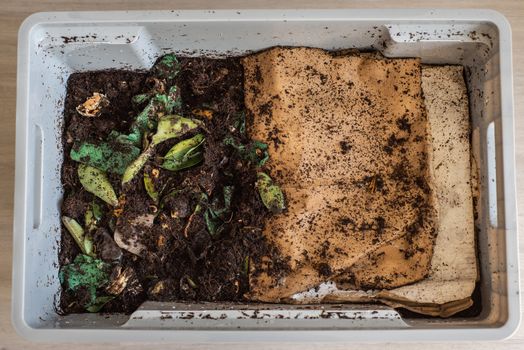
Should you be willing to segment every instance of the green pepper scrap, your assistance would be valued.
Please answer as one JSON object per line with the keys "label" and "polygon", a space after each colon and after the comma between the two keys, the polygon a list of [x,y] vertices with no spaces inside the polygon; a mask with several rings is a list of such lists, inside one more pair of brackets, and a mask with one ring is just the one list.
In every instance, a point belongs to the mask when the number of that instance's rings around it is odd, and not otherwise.
{"label": "green pepper scrap", "polygon": [[81,289],[87,290],[89,297],[83,306],[88,312],[98,312],[103,306],[103,305],[113,298],[105,295],[97,296],[97,290],[101,288],[109,282],[110,272],[110,265],[100,260],[84,254],[78,254],[74,260],[74,262],[62,267],[59,273],[60,282],[65,285],[66,289],[75,292]]}
{"label": "green pepper scrap", "polygon": [[198,134],[193,137],[182,141],[173,146],[164,157],[164,161],[161,168],[172,171],[176,171],[188,168],[200,163],[203,159],[202,145],[205,141],[204,134]]}
{"label": "green pepper scrap", "polygon": [[283,193],[279,186],[274,184],[273,180],[266,174],[260,171],[257,175],[257,181],[256,185],[261,198],[264,205],[273,213],[278,213],[282,212],[285,208],[285,201]]}
{"label": "green pepper scrap", "polygon": [[78,167],[78,174],[80,182],[85,189],[89,192],[93,194],[112,206],[118,206],[118,200],[116,194],[105,173],[98,169],[81,163]]}

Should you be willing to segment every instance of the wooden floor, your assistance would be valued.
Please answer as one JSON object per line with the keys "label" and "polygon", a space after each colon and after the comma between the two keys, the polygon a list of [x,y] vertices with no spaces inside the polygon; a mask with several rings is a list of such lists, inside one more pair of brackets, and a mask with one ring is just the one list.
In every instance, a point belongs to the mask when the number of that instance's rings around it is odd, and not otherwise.
{"label": "wooden floor", "polygon": [[[243,9],[248,8],[353,8],[422,7],[492,8],[504,14],[511,23],[513,35],[514,85],[517,144],[516,148],[517,168],[520,173],[524,165],[524,76],[524,1],[515,0],[491,1],[480,0],[462,1],[418,1],[413,0],[395,1],[370,0],[366,1],[335,1],[301,0],[294,1],[276,0],[260,1],[226,0],[216,1],[194,0],[171,1],[137,0],[102,1],[98,0],[83,1],[45,0],[0,0],[0,175],[0,350],[11,349],[68,349],[72,344],[34,344],[23,340],[13,331],[10,321],[12,234],[15,127],[15,103],[17,32],[21,21],[31,13],[45,11],[98,10],[180,9],[221,8]],[[524,326],[518,332],[512,339],[497,343],[454,343],[398,344],[338,345],[330,347],[344,349],[350,348],[393,349],[495,349],[524,349]],[[520,258],[524,261],[524,233],[522,216],[524,205],[524,182],[519,178],[518,186],[519,202]],[[86,344],[74,349],[110,349],[125,348],[134,349],[145,348],[144,344],[120,344],[95,345]],[[311,343],[294,346],[279,344],[268,344],[257,346],[266,349],[286,348],[307,349],[328,349],[326,345]],[[226,347],[231,350],[238,349],[255,348],[253,344],[217,344],[213,347]],[[181,346],[177,348],[203,349],[207,346],[195,344]],[[166,348],[165,345],[148,344],[146,348]],[[177,347],[174,343],[171,347]]]}

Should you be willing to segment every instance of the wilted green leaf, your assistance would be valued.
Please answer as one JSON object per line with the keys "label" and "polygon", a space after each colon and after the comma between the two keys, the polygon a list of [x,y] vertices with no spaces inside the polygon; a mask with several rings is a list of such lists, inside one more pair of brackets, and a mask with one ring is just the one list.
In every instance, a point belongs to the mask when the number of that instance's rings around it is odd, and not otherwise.
{"label": "wilted green leaf", "polygon": [[246,116],[244,111],[243,111],[238,114],[238,115],[234,125],[235,129],[238,130],[241,135],[244,135],[246,130]]}
{"label": "wilted green leaf", "polygon": [[204,218],[206,225],[206,227],[211,236],[215,237],[219,236],[223,229],[223,225],[227,215],[230,211],[232,196],[234,190],[234,186],[224,186],[222,195],[223,197],[223,202],[217,197],[214,198],[208,206],[207,210],[204,213]]}
{"label": "wilted green leaf", "polygon": [[127,135],[114,132],[112,134],[117,136],[117,140],[121,142],[129,142],[136,146],[139,146],[145,132],[153,130],[157,122],[157,119],[163,116],[172,114],[175,111],[179,111],[182,105],[182,102],[179,90],[176,86],[172,86],[169,90],[167,94],[156,94],[152,96],[149,94],[138,95],[134,97],[138,102],[143,101],[141,102],[149,101],[142,111],[136,117],[131,126],[131,133]]}
{"label": "wilted green leaf", "polygon": [[97,227],[99,222],[102,218],[102,211],[100,205],[95,201],[93,201],[88,209],[85,214],[84,218],[85,224],[85,228],[86,228],[88,232],[90,232],[94,231]]}
{"label": "wilted green leaf", "polygon": [[187,281],[191,288],[195,288],[193,289],[197,288],[197,285],[190,277],[186,276]]}
{"label": "wilted green leaf", "polygon": [[139,172],[151,156],[154,149],[151,143],[148,148],[141,154],[129,165],[124,173],[122,180],[122,185],[123,185],[131,181]]}
{"label": "wilted green leaf", "polygon": [[249,256],[247,256],[244,258],[243,265],[243,271],[242,271],[246,277],[249,273]]}
{"label": "wilted green leaf", "polygon": [[206,224],[206,227],[210,235],[214,237],[217,236],[217,232],[219,229],[220,224],[216,219],[211,216],[212,215],[209,210],[208,210],[204,212],[204,220]]}
{"label": "wilted green leaf", "polygon": [[105,296],[100,296],[96,297],[94,301],[84,308],[89,312],[92,313],[96,313],[100,311],[107,303],[115,298],[115,296],[109,296],[103,295]]}
{"label": "wilted green leaf", "polygon": [[220,200],[217,196],[212,201],[209,207],[212,217],[220,218],[224,218],[224,214],[228,213],[230,211],[231,201],[234,189],[234,186],[224,186],[222,194],[223,200],[223,205],[221,205]]}
{"label": "wilted green leaf", "polygon": [[93,244],[91,236],[86,235],[83,228],[81,226],[77,221],[71,218],[66,216],[62,216],[62,222],[68,231],[74,239],[83,254],[94,256],[93,248]]}
{"label": "wilted green leaf", "polygon": [[146,191],[151,199],[156,203],[158,203],[159,195],[155,188],[153,181],[147,171],[144,171],[144,184]]}
{"label": "wilted green leaf", "polygon": [[108,143],[93,144],[88,142],[84,142],[79,145],[75,145],[71,150],[70,155],[72,159],[78,162],[92,166],[106,172],[110,172],[122,175],[127,167],[140,153],[140,149],[129,144],[119,144],[118,151]]}
{"label": "wilted green leaf", "polygon": [[92,209],[94,217],[97,221],[100,221],[102,219],[103,215],[102,209],[100,205],[96,202],[98,201],[93,201],[92,204]]}
{"label": "wilted green leaf", "polygon": [[246,145],[242,144],[234,139],[233,137],[226,137],[224,140],[224,144],[233,147],[238,153],[240,157],[251,162],[255,164],[259,167],[263,166],[269,158],[268,147],[265,143],[259,141],[253,140],[250,144]]}
{"label": "wilted green leaf", "polygon": [[85,234],[84,239],[84,244],[85,250],[87,255],[91,256],[96,257],[96,255],[94,251],[94,244],[92,235],[89,232]]}
{"label": "wilted green leaf", "polygon": [[132,180],[138,173],[153,153],[154,147],[159,144],[169,139],[182,136],[186,133],[195,129],[202,125],[201,121],[195,119],[187,118],[176,115],[169,115],[161,118],[158,123],[156,133],[152,136],[152,141],[147,149],[136,159],[128,166],[123,175],[122,184],[125,184]]}
{"label": "wilted green leaf", "polygon": [[176,189],[172,189],[164,195],[163,196],[161,201],[163,202],[168,199],[171,198],[173,198],[177,196],[184,191],[179,189],[178,189],[174,188]]}
{"label": "wilted green leaf", "polygon": [[150,100],[151,96],[149,93],[146,93],[142,94],[136,95],[132,97],[132,103],[136,105],[140,105]]}
{"label": "wilted green leaf", "polygon": [[80,164],[78,168],[78,173],[80,182],[85,189],[89,192],[95,195],[110,205],[115,206],[118,204],[118,200],[116,194],[109,181],[106,174],[102,171],[96,168],[84,164]]}
{"label": "wilted green leaf", "polygon": [[272,179],[266,174],[260,171],[257,175],[257,181],[256,185],[261,198],[263,203],[270,211],[274,213],[278,213],[282,212],[285,208],[285,202],[283,193],[279,186],[274,184]]}
{"label": "wilted green leaf", "polygon": [[197,164],[203,160],[203,154],[201,150],[201,146],[205,141],[203,134],[198,134],[191,138],[180,142],[173,146],[164,157],[164,161],[162,167],[168,170],[176,171],[191,167]]}
{"label": "wilted green leaf", "polygon": [[85,226],[88,232],[94,231],[96,229],[96,225],[97,221],[94,217],[93,212],[91,208],[89,208],[86,212],[84,216],[85,222]]}
{"label": "wilted green leaf", "polygon": [[229,211],[231,205],[232,195],[233,197],[234,186],[224,186],[223,190],[224,204],[224,208],[227,210],[225,211]]}
{"label": "wilted green leaf", "polygon": [[108,226],[111,231],[114,232],[116,228],[116,219],[117,221],[116,217],[112,216],[111,216],[108,222]]}
{"label": "wilted green leaf", "polygon": [[152,144],[157,145],[162,142],[172,138],[180,137],[186,133],[195,129],[202,125],[202,122],[196,119],[188,118],[176,115],[170,115],[160,118],[158,123],[156,132],[152,138]]}

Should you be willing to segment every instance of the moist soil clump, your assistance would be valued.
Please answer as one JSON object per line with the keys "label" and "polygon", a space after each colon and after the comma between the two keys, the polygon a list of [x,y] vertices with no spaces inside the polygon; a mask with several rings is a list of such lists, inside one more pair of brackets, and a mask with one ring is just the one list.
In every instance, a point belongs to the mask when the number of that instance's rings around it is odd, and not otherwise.
{"label": "moist soil clump", "polygon": [[[64,192],[61,214],[77,221],[87,231],[86,212],[95,207],[100,208],[101,214],[90,233],[96,258],[107,264],[108,282],[96,288],[96,296],[112,294],[98,306],[97,311],[131,313],[145,300],[174,301],[240,301],[249,289],[250,269],[263,257],[270,257],[280,269],[286,269],[286,263],[266,242],[262,234],[265,220],[272,214],[263,204],[256,186],[257,172],[263,168],[259,158],[264,153],[246,133],[242,67],[238,58],[217,59],[197,58],[178,58],[179,71],[176,77],[165,75],[158,68],[147,71],[131,71],[115,70],[73,73],[68,80],[64,111],[65,123],[63,137],[64,159],[61,173]],[[141,170],[126,184],[122,185],[122,175],[107,171],[107,177],[118,198],[118,206],[110,206],[86,190],[79,181],[78,168],[81,164],[71,159],[70,152],[82,143],[99,145],[118,134],[127,134],[146,104],[137,95],[167,94],[169,84],[177,87],[181,105],[174,108],[174,113],[200,120],[198,128],[157,145]],[[205,137],[199,163],[175,172],[162,167],[166,153],[178,143],[199,134]],[[87,299],[91,297],[87,287],[69,288],[63,287],[58,307],[60,313],[85,312]],[[82,252],[68,230],[63,226],[59,259],[61,268],[73,263]],[[106,96],[110,104],[96,117],[87,117],[78,113],[76,108],[96,92]],[[140,254],[134,254],[121,246],[135,242],[136,232],[140,232]],[[146,134],[138,148],[145,150],[151,138]],[[114,283],[119,277],[125,281],[122,292]],[[115,231],[121,235],[121,245],[115,242]]]}

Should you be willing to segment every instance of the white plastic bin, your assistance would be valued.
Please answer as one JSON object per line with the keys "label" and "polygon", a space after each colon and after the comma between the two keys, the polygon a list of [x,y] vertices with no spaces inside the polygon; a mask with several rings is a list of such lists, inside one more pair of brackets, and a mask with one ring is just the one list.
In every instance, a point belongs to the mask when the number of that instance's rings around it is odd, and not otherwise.
{"label": "white plastic bin", "polygon": [[[13,274],[13,323],[20,334],[31,340],[64,341],[95,341],[172,340],[177,342],[246,341],[303,341],[486,340],[508,338],[517,328],[520,320],[514,141],[514,127],[510,28],[505,18],[496,12],[484,10],[295,10],[278,11],[257,10],[227,11],[84,12],[41,13],[30,16],[22,25],[19,32],[16,143],[16,167]],[[403,318],[395,311],[382,305],[317,305],[309,307],[284,305],[146,303],[133,316],[85,314],[62,316],[56,314],[54,306],[59,291],[57,251],[60,238],[59,204],[62,196],[60,178],[62,117],[67,78],[72,72],[113,68],[148,69],[159,56],[169,52],[192,56],[201,55],[217,56],[242,54],[276,45],[310,46],[328,49],[353,48],[378,50],[388,57],[421,57],[424,63],[465,65],[470,95],[472,125],[477,138],[473,138],[473,151],[478,154],[481,182],[478,241],[480,268],[481,314],[471,318]]]}

